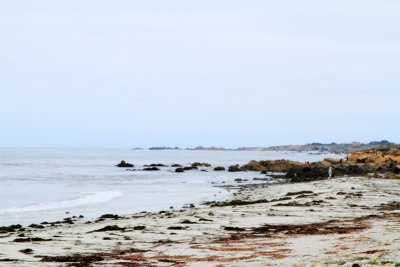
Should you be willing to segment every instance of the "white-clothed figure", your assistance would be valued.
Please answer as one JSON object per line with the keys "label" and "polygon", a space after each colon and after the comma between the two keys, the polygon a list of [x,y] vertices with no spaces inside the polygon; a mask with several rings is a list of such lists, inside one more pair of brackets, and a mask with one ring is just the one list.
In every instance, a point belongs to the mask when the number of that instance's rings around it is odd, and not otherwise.
{"label": "white-clothed figure", "polygon": [[327,178],[331,178],[333,173],[333,170],[331,166],[330,166],[328,170],[328,173],[329,177]]}

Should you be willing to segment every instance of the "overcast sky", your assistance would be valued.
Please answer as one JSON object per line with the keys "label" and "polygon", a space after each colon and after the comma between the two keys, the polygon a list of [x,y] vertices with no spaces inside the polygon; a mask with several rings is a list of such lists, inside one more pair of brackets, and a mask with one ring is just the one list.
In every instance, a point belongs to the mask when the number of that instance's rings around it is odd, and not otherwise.
{"label": "overcast sky", "polygon": [[159,145],[190,147],[199,145],[235,147],[244,146],[263,146],[317,142],[340,142],[382,140],[400,142],[400,33],[400,1],[331,1],[203,0],[199,1],[149,0],[71,0],[65,1],[43,0],[1,0],[0,8],[0,146],[102,146],[144,147]]}

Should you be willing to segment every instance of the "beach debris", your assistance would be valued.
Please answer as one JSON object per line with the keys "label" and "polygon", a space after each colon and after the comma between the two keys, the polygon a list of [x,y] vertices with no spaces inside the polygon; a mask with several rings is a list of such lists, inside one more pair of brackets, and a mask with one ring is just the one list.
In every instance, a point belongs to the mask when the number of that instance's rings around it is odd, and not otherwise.
{"label": "beach debris", "polygon": [[45,228],[43,225],[33,224],[29,225],[28,227],[36,229],[41,229]]}
{"label": "beach debris", "polygon": [[223,226],[223,229],[227,231],[243,231],[247,230],[245,228],[237,227],[227,226]]}
{"label": "beach debris", "polygon": [[19,250],[19,252],[26,254],[32,254],[33,253],[33,249],[27,248],[25,249]]}
{"label": "beach debris", "polygon": [[46,241],[50,241],[53,239],[45,239],[38,237],[34,237],[30,238],[17,238],[12,241],[15,242],[31,242]]}
{"label": "beach debris", "polygon": [[199,221],[204,221],[211,222],[214,220],[204,218],[200,218]]}
{"label": "beach debris", "polygon": [[188,228],[188,226],[185,227],[181,226],[171,226],[166,229],[171,230],[184,230]]}
{"label": "beach debris", "polygon": [[184,220],[179,223],[184,224],[195,224],[198,222],[193,222],[187,219]]}
{"label": "beach debris", "polygon": [[146,228],[146,226],[135,226],[134,225],[133,230],[145,230]]}
{"label": "beach debris", "polygon": [[109,219],[107,218],[115,219],[119,219],[123,218],[118,215],[114,214],[105,214],[103,215],[102,215],[98,218],[103,219]]}
{"label": "beach debris", "polygon": [[315,192],[311,191],[299,191],[297,192],[289,192],[285,195],[287,196],[291,196],[305,194],[312,194]]}
{"label": "beach debris", "polygon": [[96,232],[111,231],[121,231],[126,229],[127,228],[122,228],[117,225],[108,225],[110,226],[106,226],[97,230],[92,231],[92,232]]}
{"label": "beach debris", "polygon": [[102,261],[105,259],[101,256],[97,255],[89,255],[73,254],[75,255],[61,256],[46,256],[41,259],[42,262],[75,262],[80,264],[80,266],[90,266],[88,265],[94,262]]}
{"label": "beach debris", "polygon": [[18,229],[20,229],[23,227],[19,224],[15,224],[17,225],[4,226],[0,227],[0,233],[5,233],[14,232]]}

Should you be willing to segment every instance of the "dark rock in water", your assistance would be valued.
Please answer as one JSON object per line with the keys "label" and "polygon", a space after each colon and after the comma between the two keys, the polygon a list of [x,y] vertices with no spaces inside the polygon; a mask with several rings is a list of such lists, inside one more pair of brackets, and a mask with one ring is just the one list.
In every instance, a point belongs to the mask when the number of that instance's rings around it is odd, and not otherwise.
{"label": "dark rock in water", "polygon": [[194,167],[209,167],[212,165],[208,163],[193,162],[191,166]]}
{"label": "dark rock in water", "polygon": [[144,165],[144,167],[168,167],[168,165],[160,164],[152,164],[148,165]]}
{"label": "dark rock in water", "polygon": [[182,168],[179,168],[175,169],[175,172],[179,173],[183,173],[184,171],[184,169]]}
{"label": "dark rock in water", "polygon": [[240,166],[238,165],[231,165],[233,166],[229,166],[228,171],[231,172],[236,172],[240,171]]}
{"label": "dark rock in water", "polygon": [[217,166],[219,167],[215,167],[214,170],[215,171],[225,171],[225,168],[221,166]]}
{"label": "dark rock in water", "polygon": [[190,167],[185,167],[182,169],[186,171],[187,170],[198,170],[198,167],[196,166],[192,166]]}
{"label": "dark rock in water", "polygon": [[115,166],[119,167],[123,167],[125,168],[134,167],[134,165],[126,162],[123,160],[118,164]]}
{"label": "dark rock in water", "polygon": [[182,165],[178,164],[172,164],[171,167],[182,167]]}
{"label": "dark rock in water", "polygon": [[149,168],[144,168],[143,171],[159,171],[160,169],[156,167],[147,167]]}

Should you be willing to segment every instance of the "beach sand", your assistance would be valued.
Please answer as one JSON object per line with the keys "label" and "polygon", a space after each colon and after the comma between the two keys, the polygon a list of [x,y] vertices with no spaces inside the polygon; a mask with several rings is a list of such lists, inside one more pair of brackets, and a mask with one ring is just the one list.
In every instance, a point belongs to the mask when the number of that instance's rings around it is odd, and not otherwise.
{"label": "beach sand", "polygon": [[223,203],[212,203],[206,206],[152,213],[142,213],[116,218],[107,218],[88,223],[83,220],[76,220],[73,224],[63,223],[41,229],[27,228],[23,231],[1,234],[0,243],[0,266],[262,266],[359,266],[374,266],[378,265],[395,266],[396,261],[400,264],[400,180],[348,177],[302,183],[293,183],[243,186],[233,194],[231,199]]}

